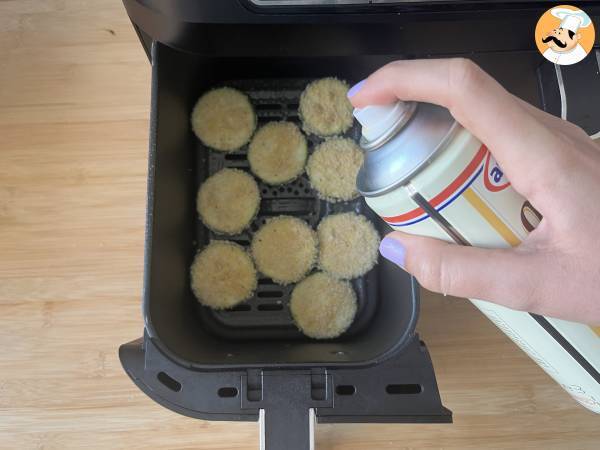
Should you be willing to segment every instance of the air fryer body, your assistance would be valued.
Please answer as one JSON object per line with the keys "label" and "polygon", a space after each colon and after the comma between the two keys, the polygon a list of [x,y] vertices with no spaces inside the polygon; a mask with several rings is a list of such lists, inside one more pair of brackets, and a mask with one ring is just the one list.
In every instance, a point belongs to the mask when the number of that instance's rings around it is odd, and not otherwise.
{"label": "air fryer body", "polygon": [[[450,422],[452,414],[442,406],[427,348],[415,332],[418,313],[418,285],[408,274],[382,259],[373,271],[353,284],[363,305],[359,321],[341,338],[325,341],[309,340],[286,320],[285,310],[268,294],[249,309],[217,314],[198,305],[190,289],[189,268],[196,251],[212,238],[198,220],[195,204],[197,188],[216,167],[242,165],[243,155],[218,156],[201,146],[189,127],[189,115],[198,96],[211,87],[231,84],[252,93],[260,118],[290,118],[302,86],[311,79],[334,75],[356,83],[387,62],[397,59],[461,56],[473,59],[515,95],[560,116],[563,102],[559,90],[558,71],[538,53],[533,39],[536,20],[548,6],[547,1],[430,1],[340,0],[124,0],[125,7],[152,63],[152,85],[147,220],[143,294],[144,338],[121,346],[120,358],[129,376],[145,392],[163,406],[189,416],[214,420],[261,420],[267,448],[310,448],[311,422]],[[588,105],[600,105],[581,92],[586,78],[598,75],[591,57],[577,69],[561,73],[567,88],[579,100],[569,103],[569,118],[585,127],[600,115]],[[341,210],[316,201],[307,205],[306,218],[313,226],[321,216]],[[296,93],[285,102],[267,102],[261,93],[282,90]],[[345,207],[369,215],[383,235],[388,229],[359,201]],[[583,6],[596,22],[600,13],[600,2],[592,1]],[[248,244],[248,234],[235,237],[243,244]],[[269,213],[286,212],[281,203]],[[305,185],[293,185],[300,197]],[[266,279],[264,289],[274,289]],[[265,189],[264,196],[277,194]]]}

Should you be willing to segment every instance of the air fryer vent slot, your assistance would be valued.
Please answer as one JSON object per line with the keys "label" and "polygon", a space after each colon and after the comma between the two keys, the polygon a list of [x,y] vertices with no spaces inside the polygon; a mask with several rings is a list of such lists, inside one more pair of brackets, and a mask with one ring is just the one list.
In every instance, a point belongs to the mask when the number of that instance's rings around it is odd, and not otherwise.
{"label": "air fryer vent slot", "polygon": [[246,159],[246,155],[242,153],[229,153],[225,155],[224,158],[229,161],[237,161],[244,160]]}
{"label": "air fryer vent slot", "polygon": [[242,312],[249,311],[252,309],[250,305],[248,304],[239,304],[241,305],[236,305],[236,306],[226,311],[231,312]]}
{"label": "air fryer vent slot", "polygon": [[260,298],[278,298],[283,296],[283,292],[279,290],[268,291],[266,290],[258,292],[257,296]]}
{"label": "air fryer vent slot", "polygon": [[422,391],[422,386],[419,384],[391,384],[386,386],[386,392],[391,395],[403,395],[420,394]]}
{"label": "air fryer vent slot", "polygon": [[280,311],[284,308],[282,304],[274,303],[270,303],[272,304],[266,303],[268,304],[262,304],[258,305],[257,309],[260,311]]}
{"label": "air fryer vent slot", "polygon": [[[199,313],[205,324],[216,334],[223,337],[244,339],[251,338],[263,338],[305,339],[293,323],[288,306],[289,298],[294,286],[282,286],[261,275],[254,297],[244,304],[230,310],[214,311],[199,306]],[[196,237],[197,247],[202,248],[211,240],[228,239],[248,248],[255,232],[269,219],[281,215],[292,215],[309,223],[314,230],[324,215],[338,212],[353,211],[366,215],[375,221],[379,221],[361,199],[333,204],[320,200],[311,186],[306,174],[302,174],[299,178],[283,185],[271,186],[257,179],[261,196],[260,210],[248,229],[236,236],[225,236],[208,231],[198,219]],[[283,80],[245,80],[226,82],[222,85],[235,87],[246,93],[251,99],[258,117],[258,128],[270,121],[288,120],[302,126],[297,111],[300,94],[310,80],[287,79]],[[237,151],[226,154],[210,150],[197,140],[197,187],[208,177],[224,167],[231,167],[251,173],[246,156],[247,146]],[[370,273],[352,282],[358,298],[359,307],[356,319],[346,335],[356,333],[366,326],[375,312],[377,300],[375,273]],[[310,153],[324,139],[308,134],[307,139]],[[356,125],[344,135],[357,141],[360,136],[360,127]]]}
{"label": "air fryer vent slot", "polygon": [[261,103],[263,104],[259,104],[255,105],[255,110],[260,113],[259,117],[265,117],[265,112],[271,112],[274,114],[280,114],[279,109],[280,111],[283,107],[284,106],[278,103]]}
{"label": "air fryer vent slot", "polygon": [[182,387],[181,383],[180,383],[176,380],[164,372],[160,371],[157,375],[157,379],[166,387],[171,390],[175,392],[177,392],[181,391]]}
{"label": "air fryer vent slot", "polygon": [[338,385],[335,390],[336,394],[342,396],[350,396],[355,394],[356,390],[355,386],[353,385]]}
{"label": "air fryer vent slot", "polygon": [[219,397],[224,398],[232,398],[237,396],[238,394],[238,389],[234,387],[223,387],[219,389],[218,389],[217,393]]}

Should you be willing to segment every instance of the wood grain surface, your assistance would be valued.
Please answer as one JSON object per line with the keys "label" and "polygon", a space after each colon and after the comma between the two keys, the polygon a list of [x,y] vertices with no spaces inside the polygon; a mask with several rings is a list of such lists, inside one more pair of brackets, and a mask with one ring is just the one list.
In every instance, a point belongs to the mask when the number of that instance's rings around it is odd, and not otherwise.
{"label": "wood grain surface", "polygon": [[[150,66],[119,0],[0,0],[0,448],[15,449],[44,448],[163,448],[256,449],[259,433],[255,423],[205,422],[179,416],[152,402],[133,385],[121,368],[116,354],[119,345],[142,335],[140,300],[142,273],[150,79]],[[430,348],[445,405],[454,411],[454,425],[318,425],[316,438],[318,449],[571,449],[600,449],[600,418],[578,406],[535,365],[465,301],[426,294],[419,329]]]}

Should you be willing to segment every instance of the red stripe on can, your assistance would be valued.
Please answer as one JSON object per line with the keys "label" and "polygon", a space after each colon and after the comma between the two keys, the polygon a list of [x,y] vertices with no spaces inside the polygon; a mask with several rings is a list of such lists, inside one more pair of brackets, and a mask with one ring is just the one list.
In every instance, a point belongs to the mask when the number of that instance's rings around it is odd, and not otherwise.
{"label": "red stripe on can", "polygon": [[[451,183],[437,195],[431,199],[429,203],[434,207],[438,206],[451,196],[456,190],[460,188],[477,169],[483,160],[488,150],[486,146],[483,143],[482,145],[473,159],[458,176],[455,180]],[[395,223],[407,221],[416,218],[425,213],[425,211],[419,207],[401,215],[382,218],[387,222],[393,222]]]}

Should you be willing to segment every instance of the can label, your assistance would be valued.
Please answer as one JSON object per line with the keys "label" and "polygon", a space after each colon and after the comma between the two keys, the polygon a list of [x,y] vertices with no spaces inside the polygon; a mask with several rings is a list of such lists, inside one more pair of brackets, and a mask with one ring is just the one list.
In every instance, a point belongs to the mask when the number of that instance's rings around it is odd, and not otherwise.
{"label": "can label", "polygon": [[[439,213],[449,206],[467,190],[482,173],[484,168],[484,161],[485,157],[488,152],[484,145],[477,152],[462,171],[448,183],[442,186],[437,187],[438,192],[427,201]],[[407,206],[415,206],[408,211],[395,215],[382,217],[388,224],[395,228],[401,228],[410,226],[418,223],[430,218],[430,214],[425,211],[423,207],[408,203]]]}
{"label": "can label", "polygon": [[[541,221],[541,216],[527,200],[515,191],[488,149],[465,129],[461,129],[438,156],[404,185],[381,196],[365,197],[369,206],[393,228],[405,232],[480,247],[506,248],[518,246]],[[600,339],[590,326],[535,315],[480,300],[471,299],[473,303],[582,405],[600,414]]]}

